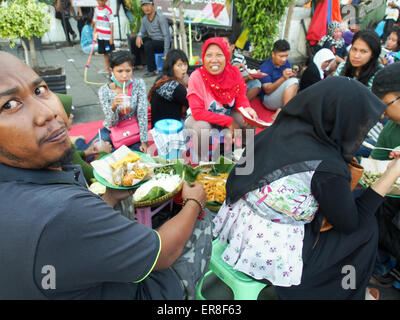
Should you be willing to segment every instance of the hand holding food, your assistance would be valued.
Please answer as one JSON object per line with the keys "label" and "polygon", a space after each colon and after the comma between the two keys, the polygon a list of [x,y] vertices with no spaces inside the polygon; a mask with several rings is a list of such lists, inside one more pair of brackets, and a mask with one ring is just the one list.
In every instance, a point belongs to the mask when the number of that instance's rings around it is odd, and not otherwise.
{"label": "hand holding food", "polygon": [[184,200],[190,198],[198,200],[201,203],[202,207],[205,207],[206,199],[206,193],[203,187],[200,183],[195,182],[195,183],[190,184],[185,181],[183,185],[182,194],[182,199]]}
{"label": "hand holding food", "polygon": [[196,181],[204,187],[206,194],[207,201],[217,201],[221,203],[225,201],[226,195],[226,181],[228,177],[229,173],[221,173],[217,176],[212,175],[207,173],[202,173],[197,176]]}

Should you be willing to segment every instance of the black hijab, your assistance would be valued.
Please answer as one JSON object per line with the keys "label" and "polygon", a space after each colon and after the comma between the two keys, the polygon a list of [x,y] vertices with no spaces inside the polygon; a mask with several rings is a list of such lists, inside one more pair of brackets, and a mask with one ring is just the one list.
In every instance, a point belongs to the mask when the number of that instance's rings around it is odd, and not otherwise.
{"label": "black hijab", "polygon": [[[350,172],[347,165],[352,159],[368,132],[378,121],[386,106],[360,82],[344,77],[330,77],[313,85],[302,91],[285,106],[279,114],[273,125],[255,136],[254,152],[247,146],[242,160],[247,159],[244,163],[239,162],[232,170],[227,181],[227,203],[233,203],[248,192],[270,183],[279,178],[288,174],[295,173],[292,168],[301,163],[318,163],[317,170],[331,173],[343,176],[350,181]],[[254,169],[250,175],[239,175],[241,170],[247,165],[249,161],[254,161]]]}

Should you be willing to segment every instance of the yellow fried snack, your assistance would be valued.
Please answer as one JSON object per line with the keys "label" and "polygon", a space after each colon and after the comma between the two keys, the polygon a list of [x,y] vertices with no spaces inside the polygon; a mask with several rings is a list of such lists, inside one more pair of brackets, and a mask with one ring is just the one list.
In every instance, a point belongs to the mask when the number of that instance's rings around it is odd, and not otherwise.
{"label": "yellow fried snack", "polygon": [[141,156],[136,153],[132,152],[128,154],[127,154],[124,158],[120,160],[110,164],[110,166],[114,169],[115,169],[119,166],[126,162],[129,163],[135,162],[139,160],[142,156]]}
{"label": "yellow fried snack", "polygon": [[149,171],[149,169],[145,169],[137,168],[135,170],[123,176],[121,182],[123,186],[132,186],[133,181],[136,180],[142,180]]}
{"label": "yellow fried snack", "polygon": [[228,177],[228,173],[219,174],[218,176],[214,176],[209,174],[202,173],[197,176],[196,181],[200,183],[204,188],[206,192],[206,197],[207,201],[217,201],[222,203],[226,197],[226,180]]}

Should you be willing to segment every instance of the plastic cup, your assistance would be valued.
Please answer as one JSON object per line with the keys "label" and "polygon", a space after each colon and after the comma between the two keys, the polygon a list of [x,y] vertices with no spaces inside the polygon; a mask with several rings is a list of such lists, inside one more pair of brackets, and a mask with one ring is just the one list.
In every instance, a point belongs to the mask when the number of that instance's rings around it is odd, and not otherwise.
{"label": "plastic cup", "polygon": [[130,111],[130,96],[124,95],[122,96],[121,97],[122,101],[120,105],[121,111],[121,113],[126,114],[128,114]]}
{"label": "plastic cup", "polygon": [[97,149],[101,149],[101,148],[103,144],[103,140],[99,140],[101,139],[97,140],[95,143],[95,147],[96,145]]}

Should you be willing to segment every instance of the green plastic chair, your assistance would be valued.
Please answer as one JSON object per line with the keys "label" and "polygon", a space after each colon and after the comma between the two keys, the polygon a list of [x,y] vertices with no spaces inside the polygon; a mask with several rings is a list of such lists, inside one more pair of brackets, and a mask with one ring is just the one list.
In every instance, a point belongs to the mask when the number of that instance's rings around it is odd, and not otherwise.
{"label": "green plastic chair", "polygon": [[259,293],[268,285],[261,282],[259,282],[247,276],[242,272],[235,270],[222,259],[221,256],[227,245],[223,245],[218,239],[214,239],[212,247],[212,253],[210,261],[209,270],[204,276],[197,287],[197,300],[206,300],[202,293],[202,289],[204,280],[214,273],[228,286],[230,287],[234,295],[234,300],[257,300]]}

